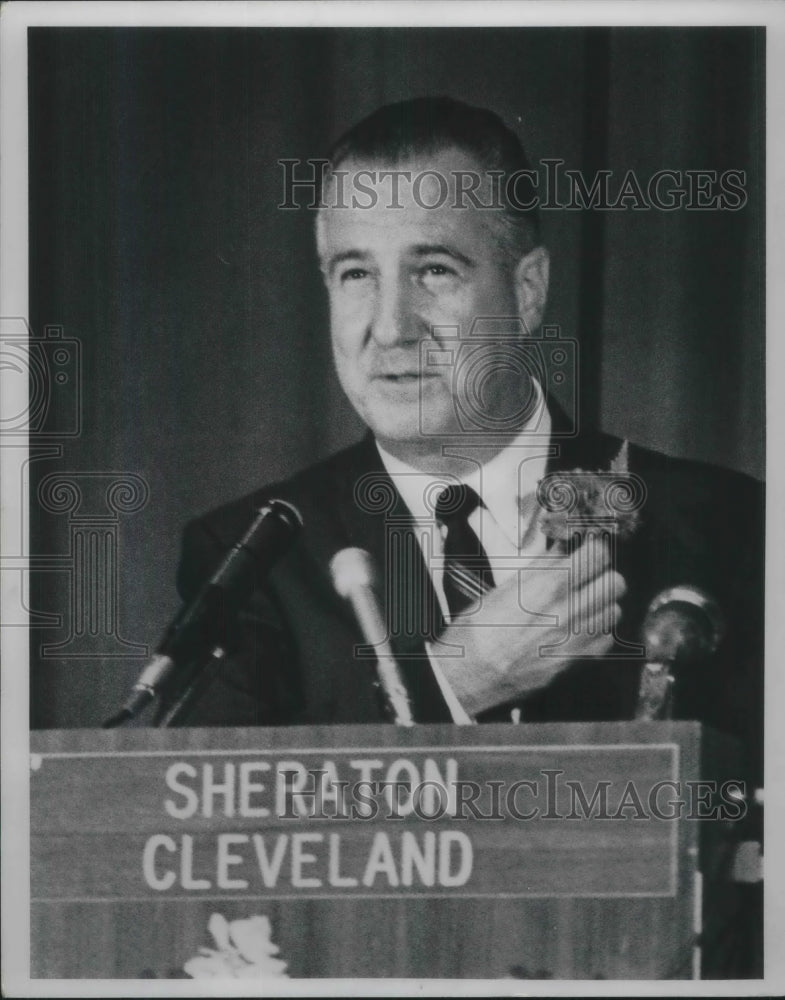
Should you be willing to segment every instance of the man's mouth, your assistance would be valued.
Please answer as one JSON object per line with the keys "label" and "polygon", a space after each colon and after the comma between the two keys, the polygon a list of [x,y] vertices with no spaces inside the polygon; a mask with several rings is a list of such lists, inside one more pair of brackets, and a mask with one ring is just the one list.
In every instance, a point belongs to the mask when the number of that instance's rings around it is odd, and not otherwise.
{"label": "man's mouth", "polygon": [[390,372],[380,373],[374,376],[375,379],[394,384],[405,384],[438,378],[436,373],[421,371],[416,371]]}

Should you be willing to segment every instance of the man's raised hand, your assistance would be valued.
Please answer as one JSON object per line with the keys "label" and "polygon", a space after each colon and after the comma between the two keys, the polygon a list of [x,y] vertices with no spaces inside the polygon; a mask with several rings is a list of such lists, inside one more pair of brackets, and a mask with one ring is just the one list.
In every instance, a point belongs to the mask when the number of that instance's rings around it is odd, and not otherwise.
{"label": "man's raised hand", "polygon": [[428,651],[439,666],[466,711],[472,715],[523,698],[543,688],[575,660],[603,656],[613,645],[613,627],[621,618],[619,603],[626,589],[623,577],[612,569],[608,543],[590,537],[570,555],[557,555],[541,558],[484,596],[482,600],[450,624]]}

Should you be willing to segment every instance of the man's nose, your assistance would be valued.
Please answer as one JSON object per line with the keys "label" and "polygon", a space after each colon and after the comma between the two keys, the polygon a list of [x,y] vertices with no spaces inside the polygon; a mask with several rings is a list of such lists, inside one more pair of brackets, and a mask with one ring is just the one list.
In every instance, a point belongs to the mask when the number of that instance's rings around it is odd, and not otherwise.
{"label": "man's nose", "polygon": [[374,313],[371,322],[371,333],[374,339],[380,346],[389,347],[418,341],[421,337],[420,326],[412,298],[413,290],[400,278],[381,283],[378,290]]}

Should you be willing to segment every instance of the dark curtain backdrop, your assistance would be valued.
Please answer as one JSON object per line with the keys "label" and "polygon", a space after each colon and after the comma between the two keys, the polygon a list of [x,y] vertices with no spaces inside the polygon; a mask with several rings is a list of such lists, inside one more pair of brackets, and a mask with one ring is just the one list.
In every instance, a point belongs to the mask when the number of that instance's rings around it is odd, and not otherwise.
{"label": "dark curtain backdrop", "polygon": [[[760,29],[335,29],[331,30],[31,29],[29,33],[30,319],[36,334],[53,324],[81,343],[81,429],[78,438],[63,438],[60,458],[30,461],[31,551],[50,567],[31,574],[31,611],[60,616],[60,625],[32,629],[32,721],[35,726],[93,726],[114,708],[178,604],[173,584],[181,528],[187,519],[223,501],[287,474],[356,439],[362,430],[332,376],[325,303],[313,248],[311,212],[282,210],[281,158],[319,157],[338,133],[382,103],[428,93],[444,93],[494,109],[519,131],[533,161],[554,157],[587,174],[606,167],[619,179],[631,168],[645,178],[660,169],[745,169],[749,201],[742,211],[547,211],[543,223],[554,262],[548,320],[579,341],[584,420],[671,454],[710,461],[763,477],[764,424],[764,32]],[[109,555],[89,549],[100,588],[80,588],[75,538],[103,504],[85,487],[106,481],[105,473],[140,476],[149,493],[139,511],[103,514]],[[41,511],[36,492],[66,472],[80,486],[84,503]],[[51,407],[73,405],[58,395]]]}

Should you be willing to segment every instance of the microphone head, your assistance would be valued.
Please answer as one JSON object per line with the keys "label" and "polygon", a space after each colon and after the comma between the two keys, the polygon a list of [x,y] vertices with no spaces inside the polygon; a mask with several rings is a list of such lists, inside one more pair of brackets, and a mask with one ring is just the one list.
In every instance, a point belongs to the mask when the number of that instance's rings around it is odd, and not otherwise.
{"label": "microphone head", "polygon": [[718,606],[710,596],[698,588],[689,584],[666,589],[656,596],[649,606],[643,625],[643,638],[646,644],[648,661],[658,663],[701,658],[715,651],[724,633],[724,622]]}
{"label": "microphone head", "polygon": [[373,587],[375,579],[375,575],[372,557],[367,551],[359,548],[345,548],[336,553],[330,564],[330,569],[335,590],[346,599],[358,587]]}
{"label": "microphone head", "polygon": [[248,553],[262,566],[269,568],[285,553],[301,530],[303,522],[299,511],[289,503],[275,498],[263,502],[256,509],[256,516],[244,535],[234,546],[235,551],[239,550]]}
{"label": "microphone head", "polygon": [[302,516],[297,508],[289,502],[277,499],[271,499],[264,506],[268,507],[277,514],[280,519],[295,533],[299,531],[303,526],[303,520]]}

